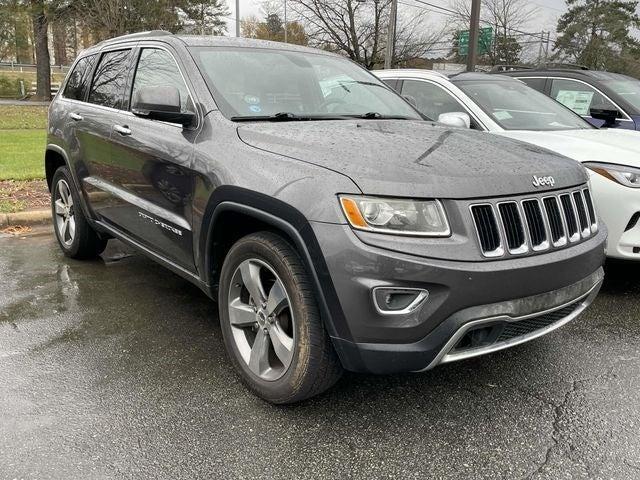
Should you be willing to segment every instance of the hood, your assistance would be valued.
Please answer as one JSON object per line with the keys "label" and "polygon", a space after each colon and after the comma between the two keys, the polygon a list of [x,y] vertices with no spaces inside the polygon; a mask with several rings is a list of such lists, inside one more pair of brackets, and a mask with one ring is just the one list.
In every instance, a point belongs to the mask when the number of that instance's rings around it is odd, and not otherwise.
{"label": "hood", "polygon": [[520,140],[545,148],[579,161],[595,161],[640,167],[640,132],[618,129],[587,129],[583,130],[573,130],[548,132],[530,131],[506,131],[497,133],[502,136]]}
{"label": "hood", "polygon": [[247,123],[238,127],[238,134],[241,140],[250,146],[327,168],[348,176],[357,184],[364,194],[424,198],[474,198],[522,194],[547,188],[533,186],[533,176],[554,176],[556,189],[585,183],[587,177],[583,168],[566,158],[532,145],[484,133],[435,125],[430,122],[395,120],[368,120],[360,121],[327,121],[271,123]]}

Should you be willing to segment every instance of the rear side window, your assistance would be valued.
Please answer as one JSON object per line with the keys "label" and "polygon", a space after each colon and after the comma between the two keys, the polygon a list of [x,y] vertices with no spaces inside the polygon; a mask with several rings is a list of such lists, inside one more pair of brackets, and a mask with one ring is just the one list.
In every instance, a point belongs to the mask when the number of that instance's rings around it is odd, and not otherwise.
{"label": "rear side window", "polygon": [[398,86],[399,80],[395,79],[382,79],[385,84],[391,88],[397,91],[398,90]]}
{"label": "rear side window", "polygon": [[583,116],[590,116],[590,108],[601,108],[611,110],[618,110],[612,103],[595,89],[589,85],[577,81],[566,79],[552,79],[552,85],[551,96],[556,100],[572,110],[576,113]]}
{"label": "rear side window", "polygon": [[530,87],[540,92],[544,93],[545,86],[547,78],[518,78]]}
{"label": "rear side window", "polygon": [[135,98],[136,92],[145,87],[174,87],[180,92],[181,112],[193,111],[194,109],[189,93],[184,80],[176,63],[171,54],[164,50],[151,48],[145,48],[142,51],[139,59],[132,90],[132,99]]}
{"label": "rear side window", "polygon": [[414,80],[404,80],[402,88],[402,95],[413,100],[418,110],[430,119],[437,120],[441,114],[453,112],[466,112],[466,110],[454,97],[439,86],[429,82]]}
{"label": "rear side window", "polygon": [[131,50],[120,50],[118,51],[106,52],[102,56],[95,72],[89,95],[88,102],[117,109],[122,108],[122,102],[125,92],[128,70],[130,63]]}
{"label": "rear side window", "polygon": [[91,72],[97,55],[91,55],[82,58],[77,62],[73,70],[70,74],[63,93],[63,97],[70,99],[80,100],[84,100],[87,89],[89,84]]}

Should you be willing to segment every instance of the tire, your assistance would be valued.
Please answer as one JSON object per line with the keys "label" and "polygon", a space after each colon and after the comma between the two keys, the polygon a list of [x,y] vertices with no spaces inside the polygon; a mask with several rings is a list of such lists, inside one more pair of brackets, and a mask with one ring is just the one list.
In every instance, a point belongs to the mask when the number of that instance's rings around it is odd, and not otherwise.
{"label": "tire", "polygon": [[[225,347],[235,369],[249,389],[266,401],[276,404],[288,404],[298,402],[318,394],[330,388],[341,376],[342,368],[321,320],[311,282],[301,259],[291,245],[278,235],[268,232],[261,232],[246,236],[233,245],[225,259],[221,273],[219,293],[219,314]],[[257,296],[262,298],[258,305],[252,299]]]}
{"label": "tire", "polygon": [[51,191],[51,204],[54,229],[60,248],[67,257],[78,259],[92,259],[97,257],[105,250],[108,239],[101,237],[88,223],[80,206],[80,198],[68,168],[64,166],[57,169],[53,177]]}

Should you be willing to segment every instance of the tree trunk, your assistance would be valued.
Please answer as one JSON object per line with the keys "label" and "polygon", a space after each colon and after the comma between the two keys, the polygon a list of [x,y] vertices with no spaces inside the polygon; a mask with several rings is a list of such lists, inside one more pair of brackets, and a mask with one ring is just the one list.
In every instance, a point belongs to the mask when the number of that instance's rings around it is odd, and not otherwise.
{"label": "tree trunk", "polygon": [[50,56],[48,46],[48,20],[44,10],[44,0],[31,0],[33,28],[34,32],[36,59],[36,71],[37,87],[36,98],[43,100],[51,100],[51,94]]}
{"label": "tree trunk", "polygon": [[53,36],[54,57],[56,65],[66,65],[68,61],[67,56],[67,25],[60,20],[57,21],[52,24]]}

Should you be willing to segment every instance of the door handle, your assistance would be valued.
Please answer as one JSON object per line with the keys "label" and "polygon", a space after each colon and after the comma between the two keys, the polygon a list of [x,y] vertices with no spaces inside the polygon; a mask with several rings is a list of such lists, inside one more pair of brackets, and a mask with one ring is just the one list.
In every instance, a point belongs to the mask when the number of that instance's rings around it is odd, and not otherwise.
{"label": "door handle", "polygon": [[75,121],[79,121],[83,120],[83,117],[80,115],[76,113],[70,113],[70,118]]}
{"label": "door handle", "polygon": [[120,134],[120,135],[125,136],[131,135],[131,130],[127,127],[129,126],[114,125],[114,130]]}

